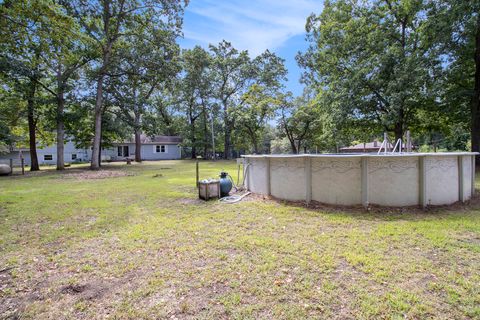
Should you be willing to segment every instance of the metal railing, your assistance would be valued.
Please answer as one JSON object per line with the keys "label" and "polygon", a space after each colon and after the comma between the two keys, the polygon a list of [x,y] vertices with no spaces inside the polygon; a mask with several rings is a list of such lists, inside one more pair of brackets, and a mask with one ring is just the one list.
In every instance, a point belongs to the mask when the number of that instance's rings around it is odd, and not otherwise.
{"label": "metal railing", "polygon": [[395,144],[391,152],[388,151],[389,144],[388,139],[384,139],[377,153],[377,154],[381,154],[382,150],[384,150],[383,152],[384,154],[391,153],[402,153],[403,151],[403,146],[402,139],[398,139]]}

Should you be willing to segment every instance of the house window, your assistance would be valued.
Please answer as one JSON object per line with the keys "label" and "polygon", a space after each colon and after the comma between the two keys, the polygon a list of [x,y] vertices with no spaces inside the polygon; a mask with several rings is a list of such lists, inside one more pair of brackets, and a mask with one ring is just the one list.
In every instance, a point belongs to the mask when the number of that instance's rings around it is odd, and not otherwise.
{"label": "house window", "polygon": [[156,153],[165,153],[166,151],[166,146],[164,145],[156,145]]}
{"label": "house window", "polygon": [[54,160],[53,159],[53,155],[50,154],[46,155],[48,154],[44,155],[44,161]]}
{"label": "house window", "polygon": [[76,160],[77,158],[77,154],[71,154],[71,160]]}
{"label": "house window", "polygon": [[117,149],[117,155],[120,157],[128,157],[129,155],[129,147],[127,146],[118,146]]}

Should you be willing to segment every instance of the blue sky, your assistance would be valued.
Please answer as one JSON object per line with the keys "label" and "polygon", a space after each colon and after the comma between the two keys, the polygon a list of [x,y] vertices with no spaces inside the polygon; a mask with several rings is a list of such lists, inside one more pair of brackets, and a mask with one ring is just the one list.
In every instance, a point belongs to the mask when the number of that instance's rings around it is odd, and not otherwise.
{"label": "blue sky", "polygon": [[180,45],[184,48],[190,48],[197,45],[207,48],[209,43],[216,44],[224,39],[232,43],[235,48],[242,50],[248,50],[251,56],[255,56],[268,49],[286,60],[285,64],[289,71],[289,80],[286,85],[287,89],[298,95],[302,93],[302,86],[299,82],[301,71],[294,58],[298,51],[306,51],[307,45],[305,38],[305,23],[308,16],[311,12],[319,13],[322,8],[322,0],[258,0],[254,1],[230,0],[191,0],[186,10],[184,18],[184,39],[180,39]]}

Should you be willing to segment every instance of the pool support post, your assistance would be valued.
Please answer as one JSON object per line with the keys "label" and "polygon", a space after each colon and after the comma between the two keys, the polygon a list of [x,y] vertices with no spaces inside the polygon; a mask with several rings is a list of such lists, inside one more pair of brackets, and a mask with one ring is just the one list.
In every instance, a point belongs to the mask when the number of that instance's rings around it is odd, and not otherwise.
{"label": "pool support post", "polygon": [[476,157],[477,156],[473,155],[471,157],[471,193],[471,198],[473,198],[475,194],[475,179],[476,163],[475,159]]}
{"label": "pool support post", "polygon": [[464,191],[464,171],[463,160],[463,156],[459,156],[457,157],[458,167],[458,183],[459,197],[459,201],[461,202],[465,202]]}
{"label": "pool support post", "polygon": [[305,183],[306,199],[306,203],[307,205],[311,202],[312,198],[312,177],[311,162],[311,158],[307,156],[304,158],[305,162],[304,164],[305,168]]}
{"label": "pool support post", "polygon": [[368,173],[368,158],[366,157],[362,157],[361,160],[361,195],[362,205],[364,208],[368,208],[369,204],[369,194]]}
{"label": "pool support post", "polygon": [[271,181],[270,164],[270,159],[269,157],[265,157],[266,165],[266,192],[269,197],[271,194]]}
{"label": "pool support post", "polygon": [[426,160],[425,162],[426,158],[425,156],[420,156],[419,159],[419,203],[422,208],[426,208],[427,206],[427,179]]}

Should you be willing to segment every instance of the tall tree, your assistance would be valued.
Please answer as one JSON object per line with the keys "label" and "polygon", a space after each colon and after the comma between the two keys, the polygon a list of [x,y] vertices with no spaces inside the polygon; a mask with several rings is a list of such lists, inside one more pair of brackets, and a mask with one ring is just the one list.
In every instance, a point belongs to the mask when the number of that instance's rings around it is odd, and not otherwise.
{"label": "tall tree", "polygon": [[104,103],[104,92],[105,80],[110,74],[112,67],[112,62],[117,52],[119,40],[126,35],[136,34],[136,30],[131,26],[146,25],[154,25],[162,29],[171,29],[178,33],[181,26],[184,1],[178,0],[133,0],[129,1],[123,0],[75,0],[71,2],[75,11],[75,15],[88,35],[96,42],[100,52],[96,77],[96,98],[94,114],[95,132],[93,142],[91,169],[100,169],[100,154],[102,127],[102,118]]}
{"label": "tall tree", "polygon": [[57,14],[56,19],[62,21],[61,29],[57,27],[57,31],[61,33],[61,37],[57,35],[52,35],[45,39],[46,44],[45,49],[48,50],[48,55],[43,54],[42,64],[48,75],[47,79],[43,82],[38,82],[45,91],[51,94],[55,101],[56,109],[55,115],[56,137],[56,170],[64,170],[65,111],[67,100],[67,96],[72,92],[75,87],[74,80],[78,79],[79,70],[95,57],[95,52],[91,50],[92,46],[91,40],[81,32],[79,24],[68,14],[71,10],[68,2],[64,2],[64,6],[60,6],[56,4],[52,4],[52,6],[58,6],[56,10]]}
{"label": "tall tree", "polygon": [[0,80],[3,85],[0,88],[0,153],[8,153],[13,146],[23,142],[22,137],[22,130],[25,126],[25,101],[23,100],[21,92],[18,92],[15,83],[17,81],[6,77],[0,73]]}
{"label": "tall tree", "polygon": [[213,56],[212,65],[212,73],[213,85],[216,95],[216,99],[222,107],[224,131],[224,157],[228,159],[232,156],[232,139],[231,135],[236,123],[233,108],[238,106],[243,103],[242,97],[249,87],[255,83],[264,85],[269,88],[281,86],[281,81],[285,79],[286,73],[283,60],[274,54],[267,50],[263,53],[252,60],[249,56],[247,51],[239,51],[226,41],[222,41],[217,46],[209,45]]}
{"label": "tall tree", "polygon": [[177,112],[179,102],[176,90],[177,81],[173,81],[173,83],[168,83],[168,85],[162,87],[159,91],[153,98],[152,110],[148,110],[145,117],[145,129],[149,135],[154,135],[158,134],[163,135],[175,135],[179,134],[180,128],[179,130],[180,125],[178,120],[175,116]]}
{"label": "tall tree", "polygon": [[111,94],[112,102],[117,108],[118,113],[125,123],[133,129],[135,140],[135,162],[141,162],[141,135],[143,131],[143,118],[147,112],[147,108],[152,106],[153,102],[152,97],[162,89],[162,83],[170,81],[179,70],[178,58],[179,50],[178,46],[175,42],[176,34],[170,30],[160,30],[152,26],[139,24],[134,35],[127,35],[122,40],[115,58],[113,73],[118,76],[110,78],[109,85],[107,89]]}
{"label": "tall tree", "polygon": [[321,97],[336,102],[330,112],[341,112],[343,121],[338,124],[343,129],[367,121],[380,132],[385,130],[393,133],[396,139],[402,138],[405,131],[414,120],[417,110],[434,103],[437,96],[435,80],[439,73],[441,64],[435,55],[430,55],[430,47],[423,41],[426,23],[425,6],[424,1],[400,1],[388,0],[364,1],[331,0],[325,2],[322,14],[310,16],[307,21],[308,38],[310,46],[306,53],[298,56],[298,61],[306,70],[304,80],[323,92]]}
{"label": "tall tree", "polygon": [[180,102],[181,110],[184,112],[188,122],[188,135],[192,149],[191,157],[196,159],[197,153],[197,147],[199,143],[197,140],[197,123],[202,115],[205,117],[207,111],[206,100],[210,93],[210,74],[209,69],[211,61],[211,57],[205,50],[198,46],[190,50],[184,50],[182,54],[182,65],[183,69],[182,76],[180,80]]}
{"label": "tall tree", "polygon": [[237,104],[239,97],[247,87],[253,77],[254,73],[247,51],[240,52],[236,49],[227,41],[222,41],[217,46],[209,45],[213,55],[212,69],[214,73],[213,77],[216,94],[216,98],[222,106],[222,114],[224,129],[224,157],[228,160],[231,156],[231,147],[232,149],[231,134],[235,124],[235,120],[231,113],[231,108]]}
{"label": "tall tree", "polygon": [[[442,106],[446,113],[449,121],[444,123],[450,124],[463,125],[470,128],[471,147],[474,152],[480,152],[480,1],[431,0],[427,1],[428,5],[427,16],[429,20],[427,40],[441,58],[445,73],[444,81],[442,81]],[[478,166],[480,163],[480,158],[476,157]]]}
{"label": "tall tree", "polygon": [[69,29],[69,24],[59,5],[49,0],[26,0],[22,1],[5,1],[0,4],[0,23],[1,71],[11,79],[16,79],[15,87],[22,93],[27,105],[27,114],[29,133],[29,142],[31,162],[31,171],[40,170],[36,151],[36,137],[37,119],[36,110],[37,98],[40,87],[47,87],[43,82],[48,75],[45,64],[51,57],[49,41],[53,39],[59,41],[63,30]]}
{"label": "tall tree", "polygon": [[254,84],[249,89],[243,96],[244,103],[238,106],[234,111],[237,115],[238,121],[238,132],[246,137],[250,142],[253,148],[253,152],[257,154],[260,153],[260,144],[264,133],[267,128],[267,121],[273,119],[276,110],[279,104],[276,93],[268,91],[266,88],[260,85]]}
{"label": "tall tree", "polygon": [[290,144],[292,153],[297,154],[308,147],[308,142],[312,142],[314,138],[320,135],[322,127],[321,118],[319,114],[319,109],[306,91],[302,96],[295,98],[291,97],[291,92],[281,96],[279,102],[279,120],[278,124],[280,132],[287,138]]}

